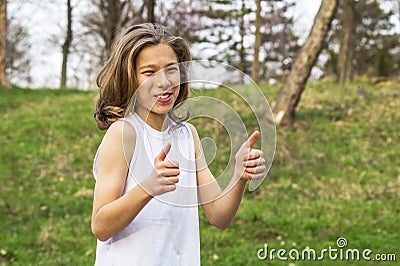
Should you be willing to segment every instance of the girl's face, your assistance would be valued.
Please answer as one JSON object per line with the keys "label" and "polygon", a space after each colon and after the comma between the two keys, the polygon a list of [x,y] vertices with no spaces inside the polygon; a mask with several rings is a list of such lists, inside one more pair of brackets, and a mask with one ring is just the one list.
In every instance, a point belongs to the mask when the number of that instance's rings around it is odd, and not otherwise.
{"label": "girl's face", "polygon": [[139,87],[136,92],[136,111],[140,117],[146,121],[150,118],[157,116],[161,118],[165,118],[170,110],[172,109],[179,93],[180,81],[180,74],[177,57],[172,48],[168,44],[162,43],[161,44],[153,45],[145,47],[137,56],[135,64],[135,71]]}

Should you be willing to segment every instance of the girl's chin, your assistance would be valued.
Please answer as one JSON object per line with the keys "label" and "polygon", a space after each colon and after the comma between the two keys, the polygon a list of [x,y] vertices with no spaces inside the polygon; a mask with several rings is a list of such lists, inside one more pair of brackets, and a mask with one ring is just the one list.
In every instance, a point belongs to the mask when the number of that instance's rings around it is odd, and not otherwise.
{"label": "girl's chin", "polygon": [[168,114],[173,108],[173,103],[166,105],[165,104],[161,105],[157,104],[154,105],[150,112],[154,114],[161,115],[168,115]]}
{"label": "girl's chin", "polygon": [[173,109],[171,108],[155,108],[157,109],[153,109],[151,112],[157,115],[168,115],[168,113]]}
{"label": "girl's chin", "polygon": [[166,103],[161,103],[157,101],[155,101],[151,107],[152,108],[148,108],[151,106],[146,107],[144,106],[138,105],[136,109],[136,112],[149,115],[150,113],[154,115],[168,115],[168,113],[172,110],[174,106],[175,98],[172,99],[172,100]]}

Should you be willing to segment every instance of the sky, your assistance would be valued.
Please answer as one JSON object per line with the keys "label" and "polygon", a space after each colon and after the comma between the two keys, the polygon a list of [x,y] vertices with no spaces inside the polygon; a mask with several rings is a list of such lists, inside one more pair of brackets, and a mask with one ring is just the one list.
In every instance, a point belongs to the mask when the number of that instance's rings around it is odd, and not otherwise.
{"label": "sky", "polygon": [[[65,0],[51,0],[56,3],[60,3],[58,6],[54,4],[45,4],[50,0],[46,1],[28,0],[9,0],[8,11],[8,16],[13,17],[28,29],[31,37],[32,48],[30,53],[32,60],[32,66],[31,73],[33,80],[31,87],[58,87],[61,68],[61,50],[60,45],[55,45],[54,42],[62,43],[63,27],[66,23]],[[315,16],[321,3],[321,0],[297,0],[294,11],[295,25],[295,31],[300,37],[300,42],[304,42],[307,37],[313,22]],[[72,0],[73,5],[80,4],[76,10],[82,10],[86,7],[82,6],[85,1]],[[18,84],[22,87],[27,84]],[[89,84],[84,86],[91,86]]]}

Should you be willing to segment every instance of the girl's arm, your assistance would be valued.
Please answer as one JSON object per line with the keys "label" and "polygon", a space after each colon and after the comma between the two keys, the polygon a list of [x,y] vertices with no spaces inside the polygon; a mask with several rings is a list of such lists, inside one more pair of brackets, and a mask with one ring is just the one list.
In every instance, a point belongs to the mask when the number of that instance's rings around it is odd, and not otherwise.
{"label": "girl's arm", "polygon": [[146,204],[156,195],[162,194],[175,189],[175,185],[178,181],[179,170],[177,165],[163,160],[171,147],[169,145],[156,156],[154,164],[155,168],[150,176],[145,179],[140,185],[136,186],[126,193],[122,195],[131,159],[135,150],[136,136],[136,132],[132,126],[125,122],[121,121],[117,121],[112,124],[105,135],[99,148],[99,152],[97,160],[98,164],[96,185],[95,186],[91,228],[97,239],[104,241],[113,236],[129,225]]}
{"label": "girl's arm", "polygon": [[220,229],[226,229],[233,219],[240,205],[247,180],[252,179],[261,178],[265,176],[266,169],[262,151],[251,148],[261,133],[255,131],[250,137],[240,148],[235,157],[236,160],[234,176],[232,177],[231,181],[223,192],[208,167],[204,155],[199,137],[195,128],[191,124],[191,128],[194,139],[196,157],[197,179],[199,190],[199,200],[204,211],[210,223]]}
{"label": "girl's arm", "polygon": [[[98,165],[97,174],[97,179],[95,185],[92,218],[92,230],[97,239],[104,241],[108,239],[126,227],[136,216],[145,205],[151,198],[139,185],[121,197],[124,187],[130,161],[132,157],[136,141],[136,131],[127,123],[122,121],[118,121],[113,123],[107,131],[100,146],[97,161]],[[124,140],[130,140],[130,145],[124,145]]]}

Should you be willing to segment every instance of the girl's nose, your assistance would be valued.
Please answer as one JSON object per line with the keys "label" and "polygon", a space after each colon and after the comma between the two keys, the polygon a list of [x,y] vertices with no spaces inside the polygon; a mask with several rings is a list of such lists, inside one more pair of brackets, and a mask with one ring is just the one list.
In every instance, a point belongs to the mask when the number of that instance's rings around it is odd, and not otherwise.
{"label": "girl's nose", "polygon": [[157,88],[162,88],[164,90],[168,89],[170,86],[170,81],[168,79],[166,74],[164,70],[160,70],[156,75],[155,80],[155,84]]}

